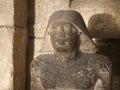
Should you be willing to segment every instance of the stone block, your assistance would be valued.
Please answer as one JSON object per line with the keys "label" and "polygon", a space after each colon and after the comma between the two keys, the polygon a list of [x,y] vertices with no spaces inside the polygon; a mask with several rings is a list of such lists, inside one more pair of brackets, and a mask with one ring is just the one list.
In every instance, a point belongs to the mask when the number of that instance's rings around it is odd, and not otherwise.
{"label": "stone block", "polygon": [[88,28],[92,36],[92,37],[96,38],[107,39],[120,38],[120,21],[119,23],[117,22],[116,22],[118,17],[116,16],[115,16],[108,14],[96,14],[92,16],[91,17],[88,24]]}
{"label": "stone block", "polygon": [[[70,4],[69,0],[64,1],[64,0],[53,1],[47,0],[46,1],[40,0],[42,1],[36,0],[35,3],[35,16],[33,16],[33,18],[35,17],[35,22],[34,29],[30,30],[30,37],[43,37],[45,35],[47,23],[50,16],[54,11],[62,9],[71,9],[79,11],[83,17],[87,26],[88,26],[89,22],[89,19],[94,15],[99,14],[103,14],[105,13],[109,15],[111,15],[117,20],[113,23],[115,24],[111,26],[110,23],[107,23],[106,28],[109,30],[103,29],[100,30],[101,33],[98,32],[99,31],[91,32],[91,33],[93,37],[97,37],[96,34],[97,35],[100,34],[100,36],[98,36],[100,38],[102,37],[101,34],[102,33],[105,33],[105,35],[103,35],[103,38],[119,38],[120,34],[117,32],[120,32],[120,21],[118,15],[119,17],[120,13],[118,9],[119,7],[120,9],[119,3],[120,5],[120,1],[118,0],[115,1],[111,0],[105,1],[107,0],[101,0],[103,1],[99,0],[98,1],[94,0],[85,0],[87,1],[81,0],[72,0],[70,8],[69,6],[69,2]],[[113,31],[114,35],[112,36],[111,32],[112,33]],[[93,28],[92,30],[94,30]],[[108,3],[105,3],[106,2]],[[109,34],[106,34],[107,33]]]}
{"label": "stone block", "polygon": [[14,16],[13,18],[14,14],[14,0],[0,0],[0,26],[13,26],[14,24]]}
{"label": "stone block", "polygon": [[0,27],[0,52],[1,50],[0,57],[0,69],[1,67],[0,74],[0,90],[13,90],[13,75],[14,77],[13,70],[13,51],[14,37],[14,27]]}
{"label": "stone block", "polygon": [[[80,12],[84,19],[86,24],[87,25],[92,36],[92,37],[97,38],[109,39],[116,38],[114,39],[120,38],[120,21],[119,17],[120,13],[118,9],[119,7],[120,9],[119,3],[120,5],[120,1],[119,0],[113,1],[115,0],[101,0],[103,1],[99,0],[85,0],[87,1],[79,0],[73,0],[71,6],[71,8]],[[93,18],[91,21],[91,18],[95,17],[94,21]],[[91,23],[89,22],[95,22],[93,23],[91,24],[93,25],[90,25]],[[94,16],[99,16],[97,17]],[[106,2],[108,3],[105,3]],[[101,21],[102,20],[104,21]]]}

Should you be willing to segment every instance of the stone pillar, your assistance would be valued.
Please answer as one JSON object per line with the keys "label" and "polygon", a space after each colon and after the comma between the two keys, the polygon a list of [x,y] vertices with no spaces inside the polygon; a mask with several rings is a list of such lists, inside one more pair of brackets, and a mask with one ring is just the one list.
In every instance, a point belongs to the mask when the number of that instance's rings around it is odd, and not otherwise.
{"label": "stone pillar", "polygon": [[14,22],[15,28],[14,43],[14,50],[13,54],[14,58],[14,90],[25,90],[25,89],[26,81],[25,83],[26,77],[25,78],[26,72],[26,54],[27,38],[27,0],[14,0]]}
{"label": "stone pillar", "polygon": [[26,25],[27,25],[26,9],[26,0],[0,0],[0,52],[1,50],[0,57],[0,69],[1,67],[0,74],[0,90],[25,90],[25,69],[26,51],[26,35],[27,29]]}

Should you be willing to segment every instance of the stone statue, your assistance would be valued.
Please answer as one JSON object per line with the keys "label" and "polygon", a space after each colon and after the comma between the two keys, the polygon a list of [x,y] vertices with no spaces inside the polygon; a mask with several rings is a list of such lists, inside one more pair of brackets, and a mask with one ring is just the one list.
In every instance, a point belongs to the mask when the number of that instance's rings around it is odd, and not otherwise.
{"label": "stone statue", "polygon": [[51,42],[53,46],[54,50],[54,54],[49,54],[41,55],[34,59],[31,64],[31,90],[111,90],[111,63],[108,58],[102,55],[97,54],[93,53],[84,53],[79,50],[80,42],[80,35],[83,33],[94,43],[87,29],[82,17],[81,16],[77,11],[71,10],[61,10],[54,13],[53,13],[51,17],[49,18],[47,30],[50,30]]}

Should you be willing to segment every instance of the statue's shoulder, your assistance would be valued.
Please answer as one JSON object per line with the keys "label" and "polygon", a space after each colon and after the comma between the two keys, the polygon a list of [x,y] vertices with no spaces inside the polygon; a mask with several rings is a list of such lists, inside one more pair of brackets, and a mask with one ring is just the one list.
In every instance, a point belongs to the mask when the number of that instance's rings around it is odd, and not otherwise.
{"label": "statue's shoulder", "polygon": [[92,62],[97,63],[111,63],[110,59],[107,57],[103,55],[94,53],[84,53],[82,52],[79,56],[80,59],[87,62],[92,63]]}
{"label": "statue's shoulder", "polygon": [[90,56],[90,60],[91,62],[102,63],[102,64],[105,63],[111,63],[110,59],[107,57],[103,55],[94,53],[91,53]]}
{"label": "statue's shoulder", "polygon": [[101,69],[102,70],[108,70],[108,72],[110,68],[111,69],[112,64],[109,58],[105,56],[100,54],[94,54],[96,53],[92,54],[91,53],[90,58],[88,64],[90,66],[97,70]]}
{"label": "statue's shoulder", "polygon": [[54,56],[51,54],[42,54],[38,56],[34,59],[33,60],[31,63],[30,67],[32,68],[37,67],[39,68],[45,65],[45,63],[46,65],[48,61],[49,63],[49,59]]}

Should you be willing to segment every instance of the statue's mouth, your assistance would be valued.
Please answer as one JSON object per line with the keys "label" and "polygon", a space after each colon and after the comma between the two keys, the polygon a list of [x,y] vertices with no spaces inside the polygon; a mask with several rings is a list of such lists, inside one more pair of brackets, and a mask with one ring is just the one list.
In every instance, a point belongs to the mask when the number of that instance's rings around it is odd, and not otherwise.
{"label": "statue's mouth", "polygon": [[57,45],[66,45],[68,43],[66,42],[56,42]]}

